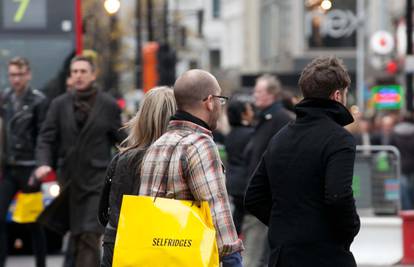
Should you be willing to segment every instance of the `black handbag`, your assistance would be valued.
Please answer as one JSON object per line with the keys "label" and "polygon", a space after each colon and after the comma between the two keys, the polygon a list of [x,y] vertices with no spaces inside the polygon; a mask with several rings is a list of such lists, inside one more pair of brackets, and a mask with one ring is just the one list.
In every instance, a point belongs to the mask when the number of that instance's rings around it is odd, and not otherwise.
{"label": "black handbag", "polygon": [[100,224],[105,227],[107,225],[109,218],[109,200],[111,188],[112,179],[114,175],[118,160],[119,156],[119,154],[117,154],[112,160],[107,171],[107,174],[105,179],[105,183],[100,197],[98,213],[98,219]]}
{"label": "black handbag", "polygon": [[51,203],[51,204],[47,206],[37,219],[38,223],[55,232],[61,235],[65,235],[68,230],[69,232],[70,226],[70,216],[68,211],[69,209],[70,187],[71,183],[69,182],[62,188],[60,193]]}

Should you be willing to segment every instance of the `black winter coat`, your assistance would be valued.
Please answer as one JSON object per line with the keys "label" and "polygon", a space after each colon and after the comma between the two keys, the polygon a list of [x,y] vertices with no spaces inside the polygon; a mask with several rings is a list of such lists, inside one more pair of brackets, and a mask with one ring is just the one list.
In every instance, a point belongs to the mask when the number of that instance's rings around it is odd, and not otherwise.
{"label": "black winter coat", "polygon": [[234,126],[231,130],[226,139],[224,143],[227,155],[226,178],[226,185],[228,193],[233,196],[239,197],[243,197],[245,193],[249,179],[248,178],[248,173],[245,156],[243,152],[247,144],[252,136],[254,129],[251,127],[243,126]]}
{"label": "black winter coat", "polygon": [[109,208],[108,212],[109,216],[109,225],[105,228],[104,242],[115,243],[116,234],[119,218],[123,195],[139,195],[140,179],[140,172],[142,160],[147,149],[139,149],[135,148],[122,153],[118,156],[117,160],[114,159],[108,167],[107,171],[115,167],[112,179],[109,197]]}
{"label": "black winter coat", "polygon": [[45,96],[39,91],[29,87],[22,97],[21,103],[16,111],[13,106],[14,105],[12,97],[14,92],[11,88],[6,89],[0,98],[0,115],[3,120],[2,132],[3,138],[3,163],[9,165],[34,167],[36,166],[35,157],[35,151],[37,138],[46,115],[48,102]]}
{"label": "black winter coat", "polygon": [[60,185],[64,187],[69,185],[69,197],[70,229],[73,235],[86,232],[103,232],[103,228],[99,223],[97,217],[99,200],[105,177],[105,172],[111,158],[111,148],[117,143],[121,142],[125,136],[123,132],[119,130],[121,126],[120,109],[114,99],[106,93],[98,91],[92,110],[83,128],[78,130],[74,115],[74,92],[68,92],[54,99],[50,106],[47,116],[40,133],[36,154],[39,165],[56,166]]}
{"label": "black winter coat", "polygon": [[268,237],[271,249],[269,266],[282,267],[286,266],[293,267],[313,266],[318,267],[346,267],[356,266],[355,260],[349,249],[351,243],[359,230],[360,224],[355,205],[352,188],[353,167],[355,156],[355,143],[353,137],[342,127],[354,121],[352,117],[345,107],[336,101],[319,99],[305,99],[295,107],[297,119],[285,127],[272,139],[264,156],[249,185],[245,200],[246,209],[258,218],[269,227]]}
{"label": "black winter coat", "polygon": [[284,126],[290,121],[294,118],[294,115],[286,109],[283,106],[281,102],[275,102],[268,108],[260,113],[258,123],[255,128],[255,131],[252,137],[246,147],[245,153],[248,164],[248,174],[249,176],[253,173],[257,166],[263,154],[266,149],[271,138]]}

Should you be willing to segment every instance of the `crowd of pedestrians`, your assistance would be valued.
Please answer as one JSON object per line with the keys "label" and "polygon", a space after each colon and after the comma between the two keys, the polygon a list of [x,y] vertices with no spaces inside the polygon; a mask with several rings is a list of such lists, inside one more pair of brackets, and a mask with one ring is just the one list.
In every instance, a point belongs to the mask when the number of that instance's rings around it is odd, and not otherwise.
{"label": "crowd of pedestrians", "polygon": [[[29,62],[22,58],[11,59],[8,67],[10,87],[2,92],[0,106],[2,121],[2,177],[0,184],[0,267],[4,266],[7,254],[6,216],[10,202],[17,191],[39,192],[41,179],[55,169],[61,190],[60,196],[42,213],[42,223],[48,227],[58,224],[71,235],[65,258],[65,266],[111,266],[112,262],[123,195],[137,195],[209,202],[215,232],[219,256],[223,267],[242,266],[254,267],[269,266],[357,266],[349,248],[359,229],[359,221],[352,189],[352,180],[356,145],[394,145],[400,149],[402,157],[402,208],[412,210],[414,202],[414,117],[409,113],[400,121],[392,114],[381,117],[375,127],[367,117],[353,115],[346,107],[350,78],[341,60],[334,57],[326,57],[313,60],[303,71],[298,84],[304,99],[298,103],[288,100],[277,77],[266,74],[257,79],[250,101],[236,97],[230,100],[222,94],[222,90],[214,75],[202,70],[190,70],[182,74],[172,87],[155,87],[145,95],[135,116],[122,127],[121,110],[114,99],[96,85],[96,68],[92,59],[82,56],[75,56],[70,63],[69,90],[51,101],[30,86],[31,75]],[[44,231],[38,223],[28,224],[31,229],[36,257],[36,267],[45,266],[46,246]],[[223,141],[227,157],[224,166],[217,146],[214,141],[218,120],[226,112],[231,129]]]}

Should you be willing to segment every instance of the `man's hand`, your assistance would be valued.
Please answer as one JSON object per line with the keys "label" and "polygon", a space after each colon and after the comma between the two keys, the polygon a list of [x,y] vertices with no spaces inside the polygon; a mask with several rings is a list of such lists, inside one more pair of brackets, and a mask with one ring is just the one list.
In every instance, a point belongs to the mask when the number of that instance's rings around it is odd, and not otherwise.
{"label": "man's hand", "polygon": [[52,171],[52,168],[51,167],[46,165],[41,165],[43,166],[39,166],[35,171],[35,176],[37,179],[41,179],[45,177],[48,173]]}

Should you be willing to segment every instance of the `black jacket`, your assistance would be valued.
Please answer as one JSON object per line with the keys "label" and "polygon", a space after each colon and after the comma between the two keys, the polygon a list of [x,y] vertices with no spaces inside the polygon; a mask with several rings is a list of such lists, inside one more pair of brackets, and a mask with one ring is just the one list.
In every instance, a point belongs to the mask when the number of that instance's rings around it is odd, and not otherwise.
{"label": "black jacket", "polygon": [[269,227],[269,238],[271,253],[269,266],[282,266],[300,267],[304,266],[331,267],[357,266],[349,247],[354,237],[359,231],[360,224],[355,205],[352,188],[353,167],[355,156],[355,143],[353,137],[342,127],[354,121],[352,117],[345,107],[339,103],[331,100],[315,99],[305,99],[295,107],[297,119],[285,127],[272,139],[264,156],[249,185],[245,200],[246,209],[258,218]]}
{"label": "black jacket", "polygon": [[245,154],[247,162],[248,170],[249,177],[253,172],[257,166],[263,154],[266,149],[271,138],[284,126],[290,121],[294,118],[294,115],[286,109],[283,106],[281,102],[275,102],[269,107],[261,112],[259,115],[258,123],[255,128],[255,131],[252,137],[246,147]]}
{"label": "black jacket", "polygon": [[123,132],[119,130],[121,126],[120,109],[114,99],[107,94],[99,91],[96,96],[95,102],[86,123],[82,129],[78,129],[74,115],[74,92],[68,92],[54,99],[50,106],[45,122],[42,127],[36,153],[38,164],[43,165],[56,166],[60,185],[64,187],[70,183],[69,194],[70,207],[68,212],[70,213],[70,229],[74,235],[85,232],[102,232],[103,228],[97,220],[99,198],[104,182],[106,169],[111,159],[111,148],[117,143],[121,142],[125,136]]}
{"label": "black jacket", "polygon": [[121,153],[111,161],[110,165],[108,166],[107,173],[112,169],[114,169],[111,184],[111,188],[109,194],[109,206],[108,208],[109,222],[106,226],[103,241],[105,242],[114,244],[116,239],[116,235],[123,195],[139,195],[140,179],[140,172],[142,160],[147,149],[141,149],[135,148]]}
{"label": "black jacket", "polygon": [[0,115],[3,120],[2,134],[3,136],[3,163],[8,165],[17,166],[36,166],[35,157],[35,150],[37,138],[42,124],[45,118],[47,110],[47,101],[44,95],[39,91],[28,87],[22,97],[21,104],[14,108],[15,101],[13,100],[14,92],[11,88],[6,89],[0,97]]}
{"label": "black jacket", "polygon": [[233,126],[229,134],[228,134],[224,143],[227,155],[226,178],[226,185],[228,193],[233,196],[239,197],[243,197],[245,193],[249,179],[248,180],[248,176],[245,156],[243,152],[246,145],[249,141],[252,136],[254,130],[252,127],[242,126]]}

